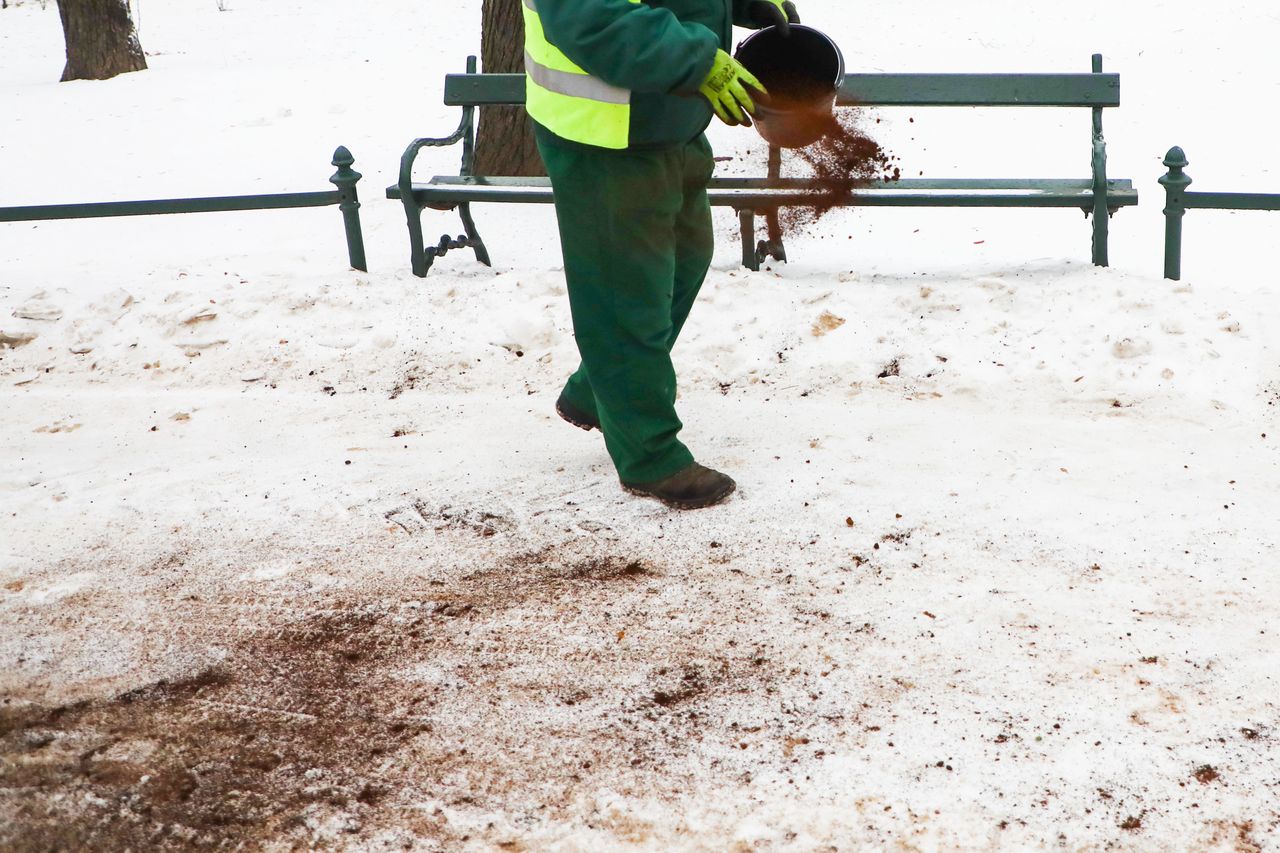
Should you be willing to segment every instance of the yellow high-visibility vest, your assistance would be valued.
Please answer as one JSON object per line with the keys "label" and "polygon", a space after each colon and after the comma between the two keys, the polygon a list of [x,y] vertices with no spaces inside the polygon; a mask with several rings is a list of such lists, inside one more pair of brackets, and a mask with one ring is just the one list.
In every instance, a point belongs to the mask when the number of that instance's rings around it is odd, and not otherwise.
{"label": "yellow high-visibility vest", "polygon": [[[536,0],[522,0],[525,32],[526,109],[533,119],[560,137],[580,143],[612,149],[628,148],[631,111],[631,91],[615,86],[589,74],[566,57],[564,53],[547,40],[536,7]],[[642,0],[630,0],[638,5]]]}

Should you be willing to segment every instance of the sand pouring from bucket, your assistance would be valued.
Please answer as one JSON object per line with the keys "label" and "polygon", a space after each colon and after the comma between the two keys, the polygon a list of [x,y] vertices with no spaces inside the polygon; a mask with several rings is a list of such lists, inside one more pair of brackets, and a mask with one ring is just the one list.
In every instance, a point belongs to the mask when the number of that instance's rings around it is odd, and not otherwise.
{"label": "sand pouring from bucket", "polygon": [[783,148],[799,148],[814,143],[834,127],[833,113],[837,91],[844,74],[844,59],[838,47],[826,34],[807,26],[792,23],[789,36],[785,36],[775,27],[764,28],[750,36],[739,45],[734,57],[757,77],[769,92],[768,103],[757,103],[753,116],[756,129],[766,141]]}

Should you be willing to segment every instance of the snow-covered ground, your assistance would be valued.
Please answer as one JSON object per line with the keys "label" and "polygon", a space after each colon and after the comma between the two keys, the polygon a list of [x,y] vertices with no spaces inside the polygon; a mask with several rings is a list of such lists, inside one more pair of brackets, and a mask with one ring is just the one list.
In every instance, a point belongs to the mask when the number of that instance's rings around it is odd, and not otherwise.
{"label": "snow-covered ground", "polygon": [[[56,8],[29,1],[0,11],[0,205],[325,189],[337,144],[356,154],[371,272],[350,272],[336,209],[0,225],[0,703],[0,846],[25,849],[238,843],[276,848],[776,850],[1105,848],[1256,850],[1280,848],[1280,577],[1276,569],[1280,483],[1280,288],[1271,255],[1280,219],[1264,213],[1189,212],[1182,283],[1161,280],[1161,156],[1174,143],[1187,149],[1195,190],[1280,190],[1267,113],[1280,91],[1269,57],[1280,15],[1251,3],[1082,4],[804,3],[801,13],[842,42],[851,71],[1086,71],[1093,51],[1122,76],[1123,105],[1105,116],[1112,176],[1134,178],[1143,202],[1113,218],[1111,268],[1089,265],[1089,225],[1074,211],[847,210],[788,240],[791,264],[744,272],[730,215],[718,212],[719,256],[676,353],[687,444],[741,484],[728,505],[683,515],[620,492],[600,439],[559,422],[550,405],[576,360],[550,209],[478,208],[494,269],[452,252],[423,280],[409,275],[402,211],[382,196],[411,137],[448,133],[457,116],[440,104],[441,77],[479,49],[479,2],[374,4],[179,0],[142,7],[141,37],[151,69],[105,82],[58,83],[63,51]],[[911,175],[1085,177],[1090,160],[1087,110],[886,110],[865,117]],[[712,129],[727,173],[758,170],[764,146],[749,132]],[[451,151],[423,154],[422,177],[457,167]],[[451,214],[426,215],[427,233],[458,232]]]}

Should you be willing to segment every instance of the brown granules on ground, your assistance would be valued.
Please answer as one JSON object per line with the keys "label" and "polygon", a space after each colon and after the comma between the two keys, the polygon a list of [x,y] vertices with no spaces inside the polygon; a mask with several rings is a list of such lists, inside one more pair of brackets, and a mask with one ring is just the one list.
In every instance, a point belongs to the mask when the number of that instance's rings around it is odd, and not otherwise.
{"label": "brown granules on ground", "polygon": [[788,229],[805,228],[813,225],[832,209],[852,204],[857,190],[899,180],[901,173],[897,157],[887,152],[861,129],[859,109],[839,109],[829,121],[825,134],[818,142],[801,149],[794,149],[793,154],[812,170],[812,186],[805,192],[811,202],[803,206],[786,208],[781,212],[780,221]]}

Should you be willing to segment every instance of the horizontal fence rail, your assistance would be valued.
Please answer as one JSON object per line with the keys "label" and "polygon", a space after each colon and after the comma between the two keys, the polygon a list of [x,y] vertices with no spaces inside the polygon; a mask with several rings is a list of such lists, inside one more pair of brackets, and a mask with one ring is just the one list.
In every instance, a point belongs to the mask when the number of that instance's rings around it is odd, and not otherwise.
{"label": "horizontal fence rail", "polygon": [[1186,211],[1192,209],[1253,210],[1280,211],[1280,194],[1223,192],[1190,192],[1186,189],[1193,181],[1183,170],[1189,163],[1182,148],[1174,145],[1166,154],[1163,163],[1170,170],[1158,180],[1167,192],[1164,213],[1166,219],[1164,277],[1171,280],[1180,280],[1181,274],[1182,220]]}
{"label": "horizontal fence rail", "polygon": [[176,199],[64,204],[0,208],[0,221],[31,221],[190,213],[239,211],[261,209],[281,209],[328,206],[340,203],[342,195],[339,190],[317,192]]}
{"label": "horizontal fence rail", "polygon": [[335,150],[332,163],[338,169],[329,179],[337,188],[333,190],[312,192],[106,202],[9,207],[0,208],[0,222],[37,221],[151,215],[305,208],[337,205],[342,212],[350,266],[361,271],[368,271],[359,213],[359,202],[356,186],[362,175],[352,169],[354,158],[343,145]]}

